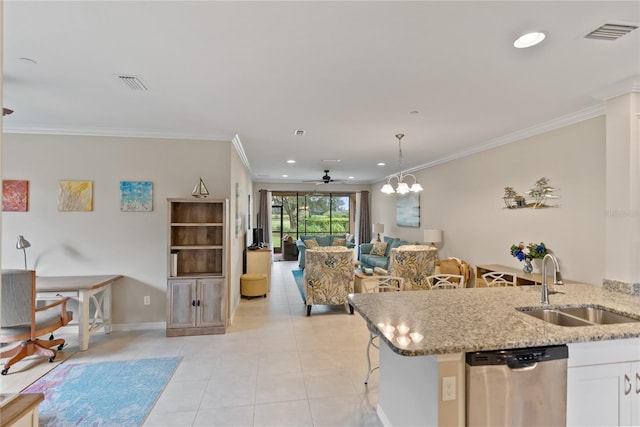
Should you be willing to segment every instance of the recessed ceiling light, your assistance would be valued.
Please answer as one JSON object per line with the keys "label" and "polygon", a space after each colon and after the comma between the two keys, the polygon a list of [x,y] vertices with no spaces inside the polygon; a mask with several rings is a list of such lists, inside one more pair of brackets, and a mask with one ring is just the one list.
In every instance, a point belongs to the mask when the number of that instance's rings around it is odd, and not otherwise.
{"label": "recessed ceiling light", "polygon": [[297,163],[296,162],[296,161],[292,159],[290,159],[286,161],[286,163],[291,164]]}
{"label": "recessed ceiling light", "polygon": [[296,129],[298,130],[294,130],[294,135],[299,136],[303,136],[305,134],[305,130],[304,130]]}
{"label": "recessed ceiling light", "polygon": [[414,115],[418,115],[419,113],[419,111],[415,110],[411,111],[410,110],[409,114]]}
{"label": "recessed ceiling light", "polygon": [[289,176],[286,174],[280,175],[284,178],[287,178]]}
{"label": "recessed ceiling light", "polygon": [[377,163],[377,166],[384,166],[387,164],[384,162],[381,162]]}
{"label": "recessed ceiling light", "polygon": [[545,34],[541,32],[532,32],[523,35],[518,38],[514,43],[514,47],[519,48],[527,48],[536,45],[541,42],[546,38]]}
{"label": "recessed ceiling light", "polygon": [[356,177],[352,176],[349,176],[348,179],[353,179]]}

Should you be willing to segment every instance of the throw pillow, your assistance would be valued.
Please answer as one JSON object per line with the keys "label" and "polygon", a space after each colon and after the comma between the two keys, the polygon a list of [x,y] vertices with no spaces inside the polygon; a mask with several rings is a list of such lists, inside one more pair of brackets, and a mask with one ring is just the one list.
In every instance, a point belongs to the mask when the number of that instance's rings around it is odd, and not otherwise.
{"label": "throw pillow", "polygon": [[319,247],[319,245],[316,239],[314,238],[310,238],[312,239],[304,240],[304,243],[307,248],[307,249],[311,249]]}
{"label": "throw pillow", "polygon": [[342,238],[334,237],[332,242],[332,246],[346,246],[346,238]]}
{"label": "throw pillow", "polygon": [[375,242],[370,252],[371,255],[384,256],[387,247],[387,243],[383,242]]}

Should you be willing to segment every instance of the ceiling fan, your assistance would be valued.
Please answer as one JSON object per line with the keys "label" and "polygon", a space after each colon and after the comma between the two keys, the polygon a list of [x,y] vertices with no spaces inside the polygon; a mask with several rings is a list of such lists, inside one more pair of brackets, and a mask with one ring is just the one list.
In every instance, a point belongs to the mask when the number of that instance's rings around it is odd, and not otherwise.
{"label": "ceiling fan", "polygon": [[343,182],[343,180],[337,179],[332,179],[329,175],[329,171],[330,170],[326,169],[324,171],[325,175],[320,179],[314,180],[306,180],[302,182],[309,183],[316,183],[316,185],[334,183],[339,183]]}

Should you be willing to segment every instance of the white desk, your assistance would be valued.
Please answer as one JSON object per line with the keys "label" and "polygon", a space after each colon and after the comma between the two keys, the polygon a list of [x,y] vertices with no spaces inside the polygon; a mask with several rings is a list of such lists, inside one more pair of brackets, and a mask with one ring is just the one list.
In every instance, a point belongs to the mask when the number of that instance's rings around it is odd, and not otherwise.
{"label": "white desk", "polygon": [[[36,283],[37,299],[54,299],[64,297],[69,297],[78,301],[79,309],[78,317],[79,333],[79,344],[81,352],[88,349],[89,336],[103,327],[106,333],[111,333],[111,284],[123,277],[119,275],[100,275],[98,276],[36,276]],[[90,311],[92,304],[95,311],[90,319]]]}

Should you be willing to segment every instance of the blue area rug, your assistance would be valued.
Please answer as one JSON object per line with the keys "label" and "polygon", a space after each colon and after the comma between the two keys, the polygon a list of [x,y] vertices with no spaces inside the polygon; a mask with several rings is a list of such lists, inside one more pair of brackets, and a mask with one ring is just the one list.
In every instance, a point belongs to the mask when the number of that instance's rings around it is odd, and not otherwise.
{"label": "blue area rug", "polygon": [[40,426],[141,426],[180,362],[181,358],[175,357],[102,362],[89,364],[73,364],[63,363],[27,388],[21,393],[43,393],[46,397],[39,407]]}
{"label": "blue area rug", "polygon": [[303,270],[292,270],[292,273],[301,296],[303,303],[306,303],[305,290],[303,275]]}

